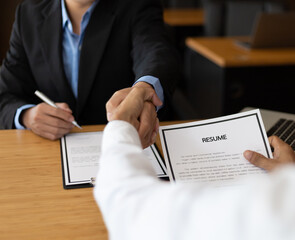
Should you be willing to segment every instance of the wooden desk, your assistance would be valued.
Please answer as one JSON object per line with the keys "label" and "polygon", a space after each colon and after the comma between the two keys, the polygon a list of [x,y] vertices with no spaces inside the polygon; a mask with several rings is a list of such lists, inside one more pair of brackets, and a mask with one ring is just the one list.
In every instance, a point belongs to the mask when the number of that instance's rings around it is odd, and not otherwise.
{"label": "wooden desk", "polygon": [[[66,190],[63,189],[62,178],[60,145],[59,141],[49,141],[35,135],[27,130],[0,130],[0,149],[1,153],[0,160],[0,239],[39,239],[59,239],[63,240],[70,239],[87,239],[105,240],[109,238],[100,212],[93,197],[93,188]],[[84,127],[83,125],[84,130],[89,131],[102,130],[104,126],[94,126]]]}
{"label": "wooden desk", "polygon": [[202,55],[217,65],[221,67],[230,67],[269,66],[295,65],[295,48],[279,49],[264,49],[248,50],[241,47],[236,44],[234,38],[187,38],[186,43],[188,47]]}
{"label": "wooden desk", "polygon": [[[39,240],[48,239],[52,240],[83,239],[88,239],[104,240],[108,239],[108,234],[101,215],[93,196],[93,188],[87,188],[67,190],[63,189],[60,146],[60,141],[52,141],[44,139],[27,130],[1,130],[0,133],[0,198],[0,238],[3,239]],[[105,125],[97,125],[95,126],[83,126],[83,131],[102,131]],[[172,124],[181,122],[165,122],[160,125]],[[156,145],[160,146],[160,141],[158,137]],[[74,132],[80,132],[76,128]]]}
{"label": "wooden desk", "polygon": [[269,109],[294,113],[295,110],[293,104],[294,100],[295,78],[295,48],[283,49],[262,49],[248,50],[236,45],[235,38],[199,38],[186,38],[186,52],[185,63],[187,80],[184,85],[187,96],[194,107],[200,118],[209,118],[232,113],[238,112],[243,108],[247,106]]}
{"label": "wooden desk", "polygon": [[188,9],[165,9],[164,12],[164,21],[168,24],[175,27],[184,26],[202,26],[204,23],[204,10],[200,8],[190,8]]}

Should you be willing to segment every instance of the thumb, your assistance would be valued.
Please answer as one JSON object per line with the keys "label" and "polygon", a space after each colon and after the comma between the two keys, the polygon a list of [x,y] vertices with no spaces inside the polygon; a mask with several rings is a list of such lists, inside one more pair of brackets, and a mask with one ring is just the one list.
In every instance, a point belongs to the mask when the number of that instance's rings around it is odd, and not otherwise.
{"label": "thumb", "polygon": [[154,89],[146,88],[144,89],[141,90],[143,91],[138,91],[134,94],[142,95],[143,102],[144,101],[149,101],[153,103],[153,105],[157,106],[161,106],[163,104],[159,97],[157,95]]}
{"label": "thumb", "polygon": [[68,105],[69,104],[63,103],[56,103],[56,104],[58,107],[59,108],[70,113],[72,113],[72,111]]}
{"label": "thumb", "polygon": [[244,152],[244,156],[249,162],[258,167],[262,168],[266,170],[271,170],[273,168],[273,164],[272,160],[265,157],[263,155],[253,151],[248,150]]}
{"label": "thumb", "polygon": [[160,99],[155,92],[152,97],[151,101],[155,106],[159,106],[163,105],[162,101]]}

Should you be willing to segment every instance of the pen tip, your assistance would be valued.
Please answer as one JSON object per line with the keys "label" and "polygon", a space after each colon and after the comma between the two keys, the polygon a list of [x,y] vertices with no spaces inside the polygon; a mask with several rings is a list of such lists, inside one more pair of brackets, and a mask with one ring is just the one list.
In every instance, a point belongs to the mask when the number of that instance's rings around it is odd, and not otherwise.
{"label": "pen tip", "polygon": [[72,122],[73,124],[74,125],[80,129],[82,129],[82,127],[75,121]]}

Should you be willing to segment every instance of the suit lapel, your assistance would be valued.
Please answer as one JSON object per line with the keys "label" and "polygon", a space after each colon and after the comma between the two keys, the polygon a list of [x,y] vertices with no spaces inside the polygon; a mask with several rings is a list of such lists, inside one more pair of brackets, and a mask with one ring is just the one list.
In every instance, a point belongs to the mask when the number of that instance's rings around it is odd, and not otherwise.
{"label": "suit lapel", "polygon": [[40,35],[42,50],[45,58],[48,64],[51,75],[51,79],[56,87],[58,95],[55,99],[68,103],[70,107],[74,112],[75,108],[76,102],[74,95],[71,90],[71,88],[65,76],[64,68],[62,58],[62,21],[60,1],[58,0],[49,1],[47,8],[45,8],[43,12],[44,18],[38,26]]}
{"label": "suit lapel", "polygon": [[88,26],[86,30],[80,57],[79,75],[78,92],[78,99],[77,114],[81,113],[89,95],[92,86],[96,76],[104,51],[105,50],[115,17],[114,10],[114,1],[106,0],[100,0],[94,11],[92,15]]}

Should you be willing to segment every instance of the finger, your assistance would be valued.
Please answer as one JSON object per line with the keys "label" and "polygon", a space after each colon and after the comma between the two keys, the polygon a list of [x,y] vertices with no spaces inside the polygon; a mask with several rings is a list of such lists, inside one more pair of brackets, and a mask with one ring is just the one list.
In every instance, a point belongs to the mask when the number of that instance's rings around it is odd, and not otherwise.
{"label": "finger", "polygon": [[47,139],[54,140],[60,139],[63,136],[71,131],[71,129],[53,127],[49,125],[41,123],[37,123],[39,124],[35,124],[33,128],[31,130],[36,134]]}
{"label": "finger", "polygon": [[39,117],[39,121],[38,122],[42,123],[42,124],[50,126],[55,128],[66,129],[72,129],[74,127],[72,123],[73,122],[66,121],[62,119],[58,118],[54,116],[48,115],[44,115]]}
{"label": "finger", "polygon": [[134,90],[134,94],[136,95],[139,95],[139,97],[142,97],[143,101],[148,101],[152,102],[154,106],[161,106],[163,103],[162,102],[157,95],[154,89],[146,88],[143,89],[143,90],[139,92],[135,92]]}
{"label": "finger", "polygon": [[162,106],[163,104],[159,97],[158,97],[156,93],[154,93],[154,94],[151,101],[155,106]]}
{"label": "finger", "polygon": [[140,132],[139,134],[141,141],[143,150],[144,149],[148,147],[156,142],[157,134],[155,131],[152,131],[152,133],[147,135],[143,137],[140,136]]}
{"label": "finger", "polygon": [[[126,121],[130,123],[137,128],[137,121],[140,116],[140,126],[142,130],[141,135],[144,140],[147,136],[144,129],[148,129],[147,124],[153,122],[156,118],[156,114],[155,105],[151,101],[153,98],[158,99],[154,90],[150,88],[133,88],[123,101],[117,108],[112,115],[112,117],[108,119],[109,121],[114,120],[122,120]],[[149,117],[153,119],[153,121],[149,121]],[[156,103],[157,105],[157,101],[153,101]],[[148,111],[146,106],[148,106]],[[148,113],[153,113],[152,115]],[[159,99],[159,103],[161,102]]]}
{"label": "finger", "polygon": [[275,150],[279,150],[280,152],[283,151],[292,150],[291,146],[278,137],[276,136],[271,136],[270,138],[269,136],[269,141],[271,145]]}
{"label": "finger", "polygon": [[150,145],[154,144],[156,141],[157,136],[159,131],[159,120],[160,119],[156,118],[156,122],[151,138]]}
{"label": "finger", "polygon": [[60,108],[55,108],[44,103],[40,103],[42,104],[37,105],[37,109],[36,110],[39,115],[38,116],[48,115],[49,116],[56,118],[58,118],[64,121],[71,123],[74,119],[73,115],[71,113]]}
{"label": "finger", "polygon": [[38,113],[31,119],[31,123],[30,128],[36,127],[36,126],[40,128],[40,126],[46,126],[51,127],[55,129],[65,129],[65,131],[71,130],[74,127],[72,123],[70,122],[65,121],[61,119],[54,117],[50,115],[42,114]]}
{"label": "finger", "polygon": [[113,113],[116,109],[126,97],[129,93],[131,90],[131,88],[127,88],[120,90],[114,93],[111,98],[110,98],[106,104],[107,117],[108,121],[111,121],[111,117]]}
{"label": "finger", "polygon": [[269,159],[258,153],[253,151],[248,150],[244,152],[244,157],[251,163],[256,166],[264,169],[269,171],[273,169],[275,166],[275,164],[272,159]]}
{"label": "finger", "polygon": [[282,146],[287,143],[285,143],[285,142],[278,137],[276,136],[270,136],[268,139],[271,146],[275,148],[277,148]]}
{"label": "finger", "polygon": [[[152,101],[155,106],[159,106],[163,105],[163,104],[155,92],[154,88],[148,83],[144,82],[139,82],[132,87],[134,88],[143,88],[152,90],[155,95],[149,99],[144,99],[147,101]],[[149,98],[148,95],[147,97]]]}
{"label": "finger", "polygon": [[43,115],[39,117],[34,117],[31,122],[30,127],[33,132],[41,136],[49,139],[52,140],[58,139],[64,135],[70,132],[73,127],[74,126],[70,123],[57,118],[52,117],[48,115]]}
{"label": "finger", "polygon": [[163,103],[161,101],[156,94],[154,90],[155,89],[147,88],[133,88],[131,92],[128,95],[122,104],[124,108],[127,108],[131,106],[136,104],[136,105],[138,108],[136,113],[134,113],[135,115],[140,113],[142,110],[142,109],[144,102],[150,102],[155,106],[159,106]]}
{"label": "finger", "polygon": [[157,117],[156,121],[155,130],[154,130],[157,134],[159,131],[159,126],[160,128],[159,120]]}
{"label": "finger", "polygon": [[163,104],[157,95],[154,89],[150,88],[133,88],[126,98],[124,102],[130,102],[134,100],[134,99],[138,99],[144,102],[144,101],[148,101],[152,102],[155,106],[159,106]]}
{"label": "finger", "polygon": [[69,104],[63,103],[56,103],[56,104],[59,108],[72,114],[72,111],[68,105]]}
{"label": "finger", "polygon": [[294,152],[290,145],[285,142],[278,137],[276,136],[270,136],[269,139],[270,144],[274,149],[273,155],[275,160],[276,159],[279,160],[279,163],[283,162],[287,162],[291,159],[293,158]]}
{"label": "finger", "polygon": [[69,132],[70,132],[73,127],[72,123],[63,120],[52,116],[47,114],[48,109],[46,108],[53,108],[46,104],[40,105],[41,106],[37,106],[29,109],[25,111],[22,118],[24,123],[26,127],[30,129],[35,133],[39,135],[48,139],[54,140],[59,138],[65,134]]}
{"label": "finger", "polygon": [[151,137],[149,145],[151,145],[155,143],[156,141],[157,136],[157,132],[153,132],[151,136]]}
{"label": "finger", "polygon": [[[73,119],[73,117],[70,113],[66,112],[61,109],[57,109],[50,106],[46,104],[40,104],[30,110],[29,113],[30,125],[35,124],[42,123],[40,124],[48,125],[54,127],[61,128],[70,129],[73,127],[71,119]],[[32,128],[32,126],[29,127]],[[63,116],[65,115],[66,117]]]}
{"label": "finger", "polygon": [[140,81],[138,82],[131,87],[133,88],[137,87],[146,88],[152,88],[153,90],[153,86],[152,85],[148,83],[143,81]]}
{"label": "finger", "polygon": [[139,121],[140,123],[138,131],[142,142],[143,147],[145,147],[149,146],[152,140],[150,139],[154,138],[153,134],[155,127],[157,123],[157,114],[156,112],[153,104],[149,102],[145,102],[144,105]]}

